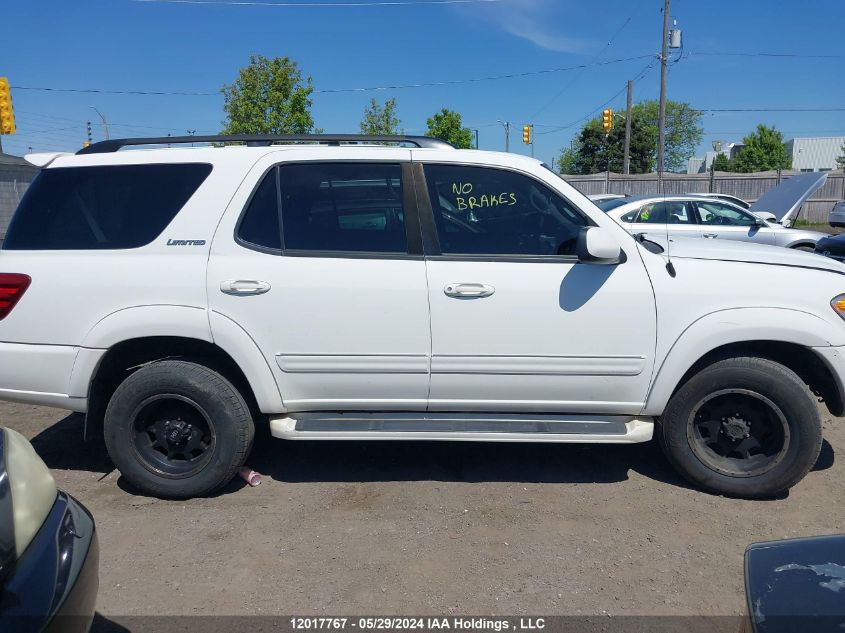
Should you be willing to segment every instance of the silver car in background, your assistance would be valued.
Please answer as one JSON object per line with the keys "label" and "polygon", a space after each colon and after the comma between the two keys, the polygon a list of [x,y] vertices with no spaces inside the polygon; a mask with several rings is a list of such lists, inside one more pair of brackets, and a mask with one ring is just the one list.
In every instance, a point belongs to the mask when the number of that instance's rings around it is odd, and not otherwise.
{"label": "silver car in background", "polygon": [[728,239],[781,246],[813,252],[817,241],[827,235],[821,232],[788,228],[777,222],[766,220],[751,211],[720,199],[686,195],[668,196],[634,196],[597,202],[599,207],[633,234],[643,234],[647,237],[694,237],[706,239]]}
{"label": "silver car in background", "polygon": [[829,216],[829,224],[833,227],[845,227],[845,201],[837,201],[835,204]]}

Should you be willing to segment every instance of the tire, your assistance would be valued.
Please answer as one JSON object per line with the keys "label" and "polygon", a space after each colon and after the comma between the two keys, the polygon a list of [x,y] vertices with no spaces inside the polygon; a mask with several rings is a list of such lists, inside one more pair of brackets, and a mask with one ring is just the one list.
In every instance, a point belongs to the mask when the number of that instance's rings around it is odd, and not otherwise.
{"label": "tire", "polygon": [[815,464],[821,448],[822,424],[816,401],[798,375],[783,365],[765,358],[751,357],[731,357],[715,362],[692,377],[672,396],[660,420],[658,434],[662,449],[670,462],[689,482],[715,493],[744,498],[766,498],[781,494],[800,481]]}
{"label": "tire", "polygon": [[250,450],[254,436],[254,423],[247,404],[237,389],[222,375],[202,365],[182,360],[163,360],[146,365],[133,373],[120,384],[111,398],[106,410],[104,424],[104,438],[109,455],[123,476],[140,491],[160,498],[181,499],[207,495],[229,482],[243,464]]}
{"label": "tire", "polygon": [[797,246],[793,246],[792,249],[797,251],[810,252],[814,252],[815,250],[815,246],[813,245],[799,245]]}

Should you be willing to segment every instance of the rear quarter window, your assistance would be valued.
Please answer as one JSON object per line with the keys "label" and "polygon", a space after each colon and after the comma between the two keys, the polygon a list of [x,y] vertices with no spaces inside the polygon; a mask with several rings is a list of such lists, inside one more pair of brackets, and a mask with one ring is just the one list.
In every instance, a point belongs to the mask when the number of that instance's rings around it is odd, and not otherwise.
{"label": "rear quarter window", "polygon": [[211,165],[192,163],[59,168],[45,169],[37,177],[27,191],[9,226],[3,246],[3,250],[64,250],[129,249],[144,246],[157,238],[178,213],[211,172]]}

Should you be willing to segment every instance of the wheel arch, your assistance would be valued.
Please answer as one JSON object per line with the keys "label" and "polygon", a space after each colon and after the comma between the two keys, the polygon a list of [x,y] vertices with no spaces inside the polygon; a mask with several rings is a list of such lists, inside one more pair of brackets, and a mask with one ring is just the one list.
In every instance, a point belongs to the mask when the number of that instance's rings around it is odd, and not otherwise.
{"label": "wheel arch", "polygon": [[830,330],[832,326],[818,316],[795,310],[776,308],[747,308],[724,311],[707,315],[687,328],[671,347],[657,371],[648,395],[642,414],[660,416],[671,397],[690,377],[706,366],[728,356],[747,355],[773,360],[791,369],[806,383],[814,394],[824,400],[832,415],[841,415],[845,410],[845,396],[834,372],[824,357],[814,351],[813,347],[829,347],[836,334]]}

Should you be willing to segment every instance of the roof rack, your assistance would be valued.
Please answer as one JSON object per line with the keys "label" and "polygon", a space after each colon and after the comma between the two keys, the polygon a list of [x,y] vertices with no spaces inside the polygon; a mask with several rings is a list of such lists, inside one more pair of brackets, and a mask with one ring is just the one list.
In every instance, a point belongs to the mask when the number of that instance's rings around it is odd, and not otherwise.
{"label": "roof rack", "polygon": [[227,135],[188,136],[111,139],[92,144],[79,150],[76,154],[111,153],[127,146],[200,143],[243,143],[248,146],[268,146],[279,143],[313,143],[330,145],[372,143],[398,143],[412,145],[418,148],[455,149],[452,145],[442,140],[424,136],[390,135],[328,134],[279,135],[267,134],[237,134]]}

